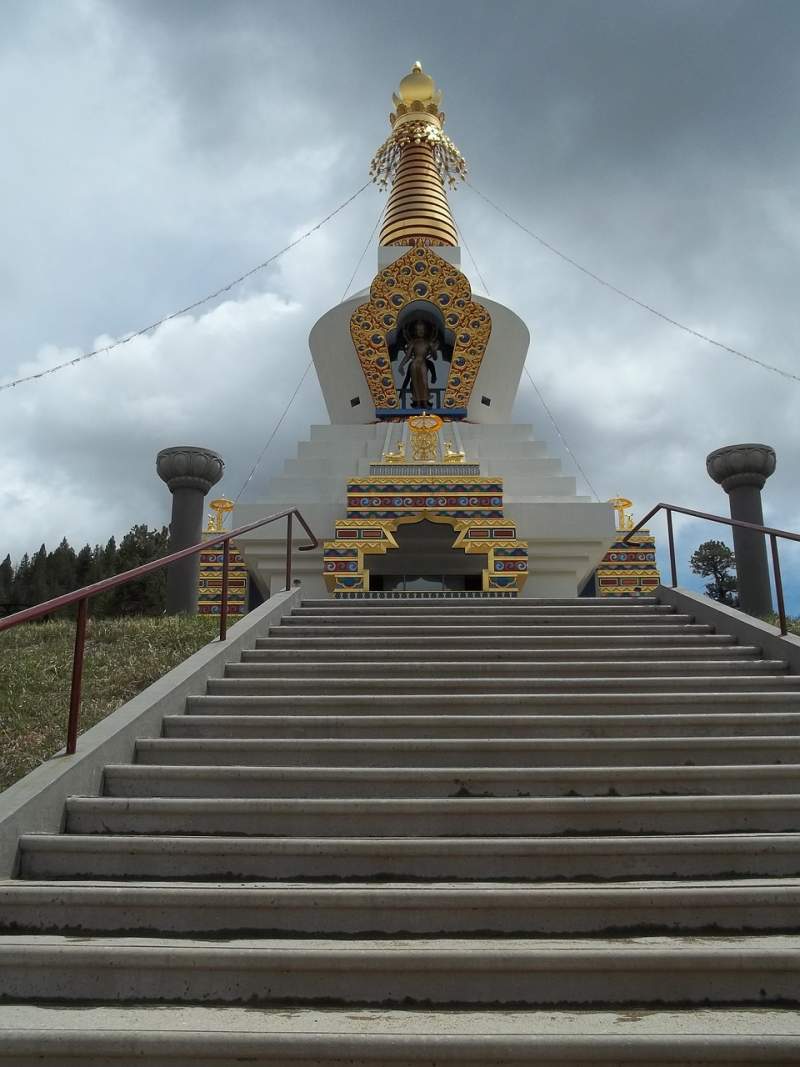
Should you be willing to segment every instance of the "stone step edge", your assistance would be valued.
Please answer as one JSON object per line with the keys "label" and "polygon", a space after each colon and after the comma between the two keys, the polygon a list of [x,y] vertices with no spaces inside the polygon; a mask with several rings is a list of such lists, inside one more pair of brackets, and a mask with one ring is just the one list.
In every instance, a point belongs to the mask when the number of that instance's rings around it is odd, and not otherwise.
{"label": "stone step edge", "polygon": [[[561,1033],[554,1024],[555,1010],[524,1012],[524,1028],[508,1027],[510,1013],[460,1012],[455,1033],[453,1013],[428,1011],[414,1026],[410,1010],[399,1012],[404,1032],[386,1033],[390,1010],[370,1008],[368,1024],[356,1030],[357,1010],[350,1007],[339,1012],[280,1008],[281,1025],[270,1028],[270,1012],[259,1012],[260,1033],[252,1019],[233,1025],[214,1008],[204,1024],[198,1015],[190,1029],[161,1028],[170,1021],[163,1008],[155,1008],[149,1022],[147,1010],[140,1005],[138,1026],[125,1017],[115,1021],[108,1006],[95,1016],[83,1005],[72,1009],[85,1024],[80,1029],[67,1026],[69,1007],[43,1008],[43,1019],[34,1018],[26,1029],[18,1015],[6,1025],[0,1013],[2,1032],[0,1062],[20,1067],[43,1056],[81,1058],[84,1064],[109,1067],[133,1048],[146,1062],[165,1067],[173,1060],[181,1067],[190,1060],[200,1067],[206,1062],[230,1064],[235,1059],[264,1065],[299,1061],[321,1065],[397,1063],[434,1067],[438,1064],[473,1064],[479,1067],[508,1065],[647,1064],[677,1067],[682,1064],[796,1064],[800,1059],[800,1034],[767,1032],[786,1017],[775,1011],[754,1019],[752,1012],[715,1012],[714,1029],[698,1024],[697,1010],[663,1011],[674,1028],[670,1033],[641,1033],[639,1020],[627,1019],[617,1011],[608,1012],[605,1025],[587,1021],[587,1013],[562,1012]],[[796,1028],[798,1013],[783,1009],[793,1020]],[[181,1006],[184,1028],[187,1006]],[[338,1019],[339,1015],[350,1022],[349,1028]]]}
{"label": "stone step edge", "polygon": [[56,853],[83,854],[124,851],[126,855],[153,853],[193,855],[244,855],[251,853],[278,855],[339,856],[344,852],[352,856],[389,853],[426,856],[490,855],[607,855],[699,853],[750,854],[755,849],[776,853],[796,853],[800,848],[800,833],[737,832],[686,836],[679,834],[617,836],[583,835],[564,837],[539,836],[406,838],[402,837],[288,837],[284,836],[250,837],[108,834],[22,834],[18,845],[22,853],[52,854]]}
{"label": "stone step edge", "polygon": [[[755,657],[730,660],[722,659],[628,660],[615,658],[583,660],[540,660],[529,657],[524,659],[495,661],[487,657],[481,661],[486,667],[506,671],[518,670],[523,678],[526,670],[545,669],[567,671],[578,669],[595,670],[601,673],[605,670],[640,672],[662,670],[694,672],[705,670],[709,673],[731,671],[787,671],[790,664],[785,660],[760,659]],[[317,661],[310,657],[302,661],[268,662],[250,659],[228,664],[225,670],[235,676],[263,676],[282,678],[276,671],[285,670],[300,673],[319,670],[321,678],[335,666],[329,661]],[[398,657],[381,661],[346,660],[337,665],[341,671],[353,672],[377,670],[390,672],[390,678],[401,667],[419,667],[419,660],[412,658],[405,659]],[[459,674],[459,680],[470,678],[464,672],[464,661],[439,659],[429,664],[430,675],[435,678],[438,672],[449,669]],[[474,663],[474,657],[467,662]]]}
{"label": "stone step edge", "polygon": [[[701,692],[681,691],[661,693],[645,692],[549,693],[501,694],[500,699],[515,704],[538,706],[551,704],[555,706],[571,704],[583,706],[626,705],[633,701],[643,705],[678,704],[692,706],[696,704],[745,704],[750,706],[758,702],[773,704],[793,704],[800,710],[797,691],[772,689],[761,691],[713,691]],[[287,706],[298,708],[309,705],[329,707],[366,706],[374,709],[376,696],[365,694],[342,694],[326,695],[247,693],[229,692],[192,695],[186,697],[187,707],[225,704],[230,707]],[[380,697],[381,706],[461,706],[486,708],[487,694],[386,694],[382,693]]]}
{"label": "stone step edge", "polygon": [[245,776],[301,779],[321,777],[345,780],[360,776],[365,779],[442,779],[449,783],[458,784],[465,777],[475,780],[481,777],[519,777],[532,780],[551,777],[578,779],[596,778],[603,782],[616,777],[651,779],[684,775],[689,778],[730,777],[788,778],[800,781],[800,764],[733,764],[628,766],[624,765],[596,766],[533,767],[477,766],[467,768],[447,767],[418,767],[308,766],[226,766],[197,764],[183,765],[153,764],[107,764],[105,770],[106,776],[158,778],[163,775],[190,778]]}
{"label": "stone step edge", "polygon": [[[492,737],[480,738],[442,738],[408,737],[402,739],[404,750],[411,751],[415,749],[453,751],[468,749],[496,751],[504,748],[521,751],[534,750],[572,749],[589,751],[601,749],[634,749],[657,750],[675,748],[694,750],[726,748],[743,749],[755,747],[791,749],[800,747],[800,736],[767,734],[746,736],[737,735],[702,737],[693,736],[667,737],[513,738]],[[365,738],[174,738],[139,738],[135,744],[136,752],[166,752],[184,750],[191,752],[243,749],[253,752],[274,750],[283,751],[317,749],[335,752],[350,748],[357,750],[397,750],[397,739]]]}
{"label": "stone step edge", "polygon": [[[416,726],[496,726],[504,728],[514,725],[611,727],[641,726],[747,724],[757,729],[759,723],[768,722],[792,724],[800,721],[800,708],[799,711],[746,713],[742,712],[671,713],[640,715],[633,713],[611,715],[524,715],[496,712],[479,715],[442,714],[438,715],[346,715],[342,714],[316,715],[216,715],[210,714],[196,715],[186,712],[165,715],[162,721],[165,726],[176,724],[231,726],[249,724],[257,726],[290,725],[298,727],[356,725],[368,727]],[[213,702],[222,701],[225,697],[212,697]]]}
{"label": "stone step edge", "polygon": [[669,811],[725,811],[732,808],[758,811],[779,808],[800,808],[800,793],[788,794],[718,794],[698,796],[599,797],[423,798],[346,798],[338,799],[316,798],[289,798],[71,797],[66,800],[66,812],[110,811],[115,812],[199,811],[250,812],[294,812],[306,810],[313,813],[349,813],[363,811],[374,813],[401,813],[414,811],[434,813],[450,812],[454,814],[507,812],[511,814],[531,812],[580,812],[585,810],[633,813],[650,809]]}

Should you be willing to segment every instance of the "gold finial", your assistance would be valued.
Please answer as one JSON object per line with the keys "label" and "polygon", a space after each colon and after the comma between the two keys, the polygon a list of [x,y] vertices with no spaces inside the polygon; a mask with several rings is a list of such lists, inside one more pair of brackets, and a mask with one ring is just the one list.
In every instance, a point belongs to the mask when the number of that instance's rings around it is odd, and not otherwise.
{"label": "gold finial", "polygon": [[440,109],[442,93],[431,76],[423,70],[421,62],[417,61],[402,80],[392,98],[395,110],[389,115],[392,132],[373,158],[370,169],[371,179],[382,188],[393,185],[380,235],[380,246],[422,244],[453,246],[458,245],[458,236],[443,187],[446,182],[453,188],[466,177],[466,162],[456,146],[443,130],[445,115]]}
{"label": "gold finial", "polygon": [[628,509],[633,507],[632,501],[619,496],[615,498],[612,498],[608,501],[613,507],[617,514],[617,529],[621,531],[624,530],[629,530],[633,528],[634,524],[632,517],[627,514]]}
{"label": "gold finial", "polygon": [[210,512],[206,532],[222,532],[224,528],[225,515],[234,509],[234,503],[226,498],[219,498],[209,502]]}

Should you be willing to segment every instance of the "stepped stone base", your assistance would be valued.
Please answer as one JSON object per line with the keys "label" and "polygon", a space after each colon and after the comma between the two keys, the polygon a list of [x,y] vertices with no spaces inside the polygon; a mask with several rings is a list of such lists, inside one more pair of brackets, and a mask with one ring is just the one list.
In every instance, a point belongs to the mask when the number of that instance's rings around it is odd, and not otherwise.
{"label": "stepped stone base", "polygon": [[[572,597],[616,538],[614,516],[611,506],[577,494],[575,479],[562,473],[560,462],[548,456],[545,443],[535,440],[532,427],[520,424],[459,424],[459,432],[468,463],[478,466],[482,477],[500,477],[504,480],[505,517],[516,524],[518,536],[529,544],[529,576],[522,592],[523,597]],[[370,465],[379,463],[387,441],[387,424],[311,426],[309,440],[299,442],[297,457],[286,461],[283,473],[271,479],[259,503],[237,506],[232,522],[238,526],[297,505],[321,542],[333,537],[335,521],[347,515],[347,479],[370,474]],[[279,523],[248,533],[237,543],[256,582],[266,596],[285,587],[285,528]],[[328,597],[322,573],[322,550],[294,555],[294,573],[307,597]],[[301,532],[295,523],[295,543],[302,544]],[[454,463],[448,472],[455,477],[460,469]]]}

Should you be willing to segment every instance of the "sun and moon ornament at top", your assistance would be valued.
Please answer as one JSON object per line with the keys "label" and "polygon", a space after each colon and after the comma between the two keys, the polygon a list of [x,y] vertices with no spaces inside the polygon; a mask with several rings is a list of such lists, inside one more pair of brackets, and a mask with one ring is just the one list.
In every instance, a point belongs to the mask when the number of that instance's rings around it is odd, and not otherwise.
{"label": "sun and moon ornament at top", "polygon": [[210,501],[209,504],[210,511],[206,528],[206,533],[223,532],[225,519],[228,514],[233,511],[235,506],[233,502],[228,499],[223,497]]}
{"label": "sun and moon ornament at top", "polygon": [[435,163],[442,180],[452,188],[467,177],[467,163],[454,143],[444,132],[445,114],[439,110],[443,92],[437,88],[433,79],[423,71],[421,63],[417,60],[409,74],[401,80],[398,90],[392,97],[396,110],[389,115],[392,132],[374,155],[370,168],[370,177],[384,190],[393,179],[404,147],[423,144],[431,146]]}
{"label": "sun and moon ornament at top", "polygon": [[608,503],[612,505],[617,515],[617,523],[616,527],[618,531],[629,530],[633,529],[634,525],[633,518],[627,513],[633,506],[632,500],[618,496],[609,500]]}

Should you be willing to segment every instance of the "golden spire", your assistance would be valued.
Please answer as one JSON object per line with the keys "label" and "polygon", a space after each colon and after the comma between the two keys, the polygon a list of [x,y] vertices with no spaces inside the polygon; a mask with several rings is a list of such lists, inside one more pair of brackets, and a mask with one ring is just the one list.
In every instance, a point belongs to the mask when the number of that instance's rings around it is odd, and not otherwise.
{"label": "golden spire", "polygon": [[370,171],[373,180],[384,188],[391,182],[392,186],[380,235],[380,245],[458,245],[458,236],[445,191],[445,180],[452,188],[466,176],[466,163],[456,146],[443,131],[445,116],[440,110],[442,94],[418,60],[400,83],[397,93],[393,94],[394,112],[390,114],[392,132],[373,158]]}

